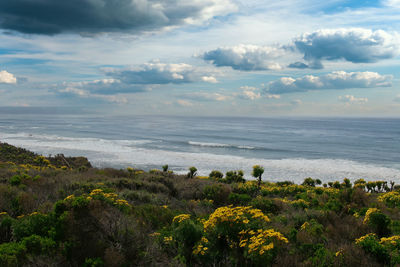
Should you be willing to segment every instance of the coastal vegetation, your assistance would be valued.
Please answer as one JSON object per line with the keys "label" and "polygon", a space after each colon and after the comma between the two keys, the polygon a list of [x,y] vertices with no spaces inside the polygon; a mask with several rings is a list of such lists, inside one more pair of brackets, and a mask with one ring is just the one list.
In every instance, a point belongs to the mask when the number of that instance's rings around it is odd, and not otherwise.
{"label": "coastal vegetation", "polygon": [[267,170],[255,164],[253,171],[254,181],[246,181],[242,170],[232,170],[224,174],[216,169],[207,176],[197,176],[197,169],[191,166],[186,175],[176,175],[165,165],[147,172],[131,167],[126,169],[94,168],[86,158],[58,155],[46,157],[0,142],[0,266],[249,266],[396,266],[400,264],[400,189],[394,182],[377,180],[373,181],[342,179],[322,184],[320,180],[307,177],[301,185],[288,181],[271,182]]}

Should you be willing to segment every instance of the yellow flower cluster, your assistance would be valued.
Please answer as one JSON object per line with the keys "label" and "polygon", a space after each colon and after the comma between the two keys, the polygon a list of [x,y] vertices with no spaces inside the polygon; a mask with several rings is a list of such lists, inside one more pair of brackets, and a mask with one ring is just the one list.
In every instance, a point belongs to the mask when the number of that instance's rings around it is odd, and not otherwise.
{"label": "yellow flower cluster", "polygon": [[198,254],[205,255],[205,254],[208,249],[209,248],[203,245],[204,244],[200,244],[196,246],[193,252],[193,254],[198,255]]}
{"label": "yellow flower cluster", "polygon": [[126,206],[131,207],[131,206],[128,202],[127,200],[121,199],[117,199],[114,204],[122,206]]}
{"label": "yellow flower cluster", "polygon": [[363,223],[366,224],[368,223],[370,219],[370,215],[374,213],[379,212],[379,209],[375,208],[369,208],[366,213],[365,216]]}
{"label": "yellow flower cluster", "polygon": [[398,235],[394,235],[396,236],[393,236],[385,238],[386,237],[381,238],[380,243],[383,244],[389,244],[394,246],[399,245],[400,245],[400,236]]}
{"label": "yellow flower cluster", "polygon": [[240,247],[248,247],[248,254],[256,254],[263,255],[267,251],[274,249],[274,241],[282,243],[288,243],[288,239],[281,234],[281,233],[271,229],[264,230],[260,229],[256,232],[252,230],[241,231],[239,234],[241,234],[241,240],[239,244]]}
{"label": "yellow flower cluster", "polygon": [[288,185],[279,186],[274,184],[270,184],[262,186],[262,191],[264,194],[273,195],[281,194],[288,195],[294,194],[299,192],[303,192],[307,191],[307,188],[301,185],[292,184]]}
{"label": "yellow flower cluster", "polygon": [[392,191],[387,193],[386,193],[379,196],[378,199],[379,201],[384,202],[388,204],[396,205],[400,205],[400,193],[396,191]]}
{"label": "yellow flower cluster", "polygon": [[256,219],[261,219],[262,221],[269,222],[269,219],[261,210],[252,208],[251,206],[241,207],[235,207],[229,206],[221,207],[217,209],[210,215],[209,219],[204,222],[204,226],[205,232],[213,228],[218,224],[222,222],[238,223],[242,223],[247,224],[251,218]]}
{"label": "yellow flower cluster", "polygon": [[163,239],[165,244],[168,244],[172,242],[173,241],[173,237],[171,236],[166,236],[168,237],[164,237],[164,239]]}
{"label": "yellow flower cluster", "polygon": [[7,212],[0,212],[0,216],[5,215],[7,215]]}
{"label": "yellow flower cluster", "polygon": [[[398,235],[394,235],[396,236],[386,237],[382,237],[379,241],[379,243],[385,246],[395,246],[396,248],[400,248],[400,236]],[[375,241],[378,241],[376,234],[372,233],[370,233],[357,239],[355,243],[358,244],[362,243],[365,239],[369,238],[373,238],[377,240]]]}
{"label": "yellow flower cluster", "polygon": [[305,222],[301,225],[300,229],[304,231],[305,230],[310,226],[310,223],[306,221],[307,222]]}
{"label": "yellow flower cluster", "polygon": [[28,215],[31,216],[38,215],[40,213],[36,212],[32,212],[32,213]]}
{"label": "yellow flower cluster", "polygon": [[190,218],[190,214],[181,214],[179,215],[178,215],[173,218],[173,222],[176,222],[181,223],[181,222]]}
{"label": "yellow flower cluster", "polygon": [[88,196],[88,200],[91,200],[90,196],[93,197],[97,196],[101,196],[113,202],[113,204],[121,206],[131,207],[131,206],[126,200],[122,199],[118,199],[118,195],[114,193],[106,193],[101,189],[96,189],[92,190],[89,197]]}
{"label": "yellow flower cluster", "polygon": [[335,253],[335,256],[338,257],[344,254],[342,253],[344,252],[343,249],[341,249]]}
{"label": "yellow flower cluster", "polygon": [[371,237],[376,238],[376,234],[372,233],[370,233],[368,234],[363,236],[357,239],[356,239],[355,243],[358,244],[362,243],[364,240]]}
{"label": "yellow flower cluster", "polygon": [[195,178],[200,179],[204,179],[202,180],[206,179],[209,179],[209,177],[207,176],[198,176]]}
{"label": "yellow flower cluster", "polygon": [[68,196],[64,199],[65,201],[73,199],[75,196],[73,194]]}

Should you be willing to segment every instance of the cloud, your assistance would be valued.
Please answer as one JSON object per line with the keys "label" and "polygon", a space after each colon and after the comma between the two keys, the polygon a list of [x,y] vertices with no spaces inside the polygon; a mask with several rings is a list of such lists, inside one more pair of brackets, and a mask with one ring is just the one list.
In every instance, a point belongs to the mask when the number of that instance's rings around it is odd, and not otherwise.
{"label": "cloud", "polygon": [[179,0],[170,0],[166,1],[156,0],[70,0],[66,1],[44,0],[14,0],[10,1],[0,1],[0,28],[11,30],[23,33],[52,35],[67,32],[93,34],[107,32],[134,32],[151,31],[187,24],[197,24],[219,15],[224,15],[236,11],[238,7],[230,0],[197,0],[193,1]]}
{"label": "cloud", "polygon": [[3,70],[1,71],[0,72],[0,83],[7,84],[16,84],[17,82],[17,78],[12,74],[4,70]]}
{"label": "cloud", "polygon": [[182,95],[181,97],[185,97],[184,98],[196,101],[221,101],[219,102],[226,101],[232,99],[232,96],[219,93],[201,92],[192,92],[194,93],[190,93]]}
{"label": "cloud", "polygon": [[[304,55],[304,59],[310,63],[312,68],[322,68],[321,60],[345,60],[354,63],[373,63],[381,60],[395,58],[400,52],[400,39],[399,34],[395,33],[391,34],[382,30],[373,31],[368,29],[354,28],[348,29],[323,29],[310,33],[306,33],[294,39],[293,44],[294,48]],[[297,62],[290,67],[305,67],[307,66]]]}
{"label": "cloud", "polygon": [[288,67],[291,68],[304,69],[309,68],[309,65],[302,62],[296,62],[289,64]]}
{"label": "cloud", "polygon": [[400,0],[385,0],[387,1],[383,1],[383,4],[389,7],[394,8],[400,8]]}
{"label": "cloud", "polygon": [[339,101],[347,103],[366,103],[368,102],[368,98],[359,98],[355,97],[352,95],[343,95],[345,96],[340,96],[338,97]]}
{"label": "cloud", "polygon": [[285,51],[284,49],[277,47],[262,46],[250,45],[239,45],[232,47],[221,47],[204,53],[201,57],[203,60],[209,61],[217,67],[221,67],[225,66],[230,67],[236,70],[248,71],[267,70],[275,70],[283,68],[277,63],[273,61],[283,55]]}
{"label": "cloud", "polygon": [[362,88],[391,87],[392,75],[381,75],[375,72],[353,72],[337,71],[325,75],[319,76],[308,75],[300,78],[284,77],[269,83],[266,89],[267,93],[278,94],[300,92],[304,92],[313,90],[336,89]]}
{"label": "cloud", "polygon": [[180,99],[179,98],[176,102],[179,106],[186,107],[191,107],[195,105],[191,102],[186,100]]}
{"label": "cloud", "polygon": [[82,98],[94,98],[103,100],[107,102],[122,104],[127,104],[128,102],[127,98],[123,96],[118,95],[120,88],[119,89],[120,82],[115,80],[109,79],[100,80],[79,82],[65,82],[60,86],[56,87],[63,87],[56,90],[57,93],[63,95],[69,95],[76,96]]}
{"label": "cloud", "polygon": [[98,80],[89,81],[71,82],[65,82],[61,84],[61,87],[74,91],[75,90],[76,92],[81,91],[95,93],[99,94],[108,95],[120,93],[134,93],[146,91],[147,87],[145,86],[138,86],[124,83],[117,79],[100,79]]}
{"label": "cloud", "polygon": [[298,99],[295,99],[291,101],[290,104],[294,106],[298,106],[302,104],[303,103],[302,100]]}
{"label": "cloud", "polygon": [[125,84],[134,84],[138,85],[155,84],[179,84],[197,82],[201,81],[213,83],[217,82],[216,78],[211,75],[209,71],[205,71],[188,64],[181,63],[177,64],[169,64],[157,62],[149,62],[151,63],[146,63],[139,66],[126,69],[104,69],[106,75],[110,76]]}
{"label": "cloud", "polygon": [[395,103],[396,102],[400,102],[400,94],[398,95],[394,98]]}
{"label": "cloud", "polygon": [[263,97],[267,98],[268,99],[280,99],[280,95],[266,94],[264,94],[264,93],[260,88],[248,86],[243,86],[239,88],[242,92],[240,93],[236,93],[235,95],[242,99],[253,100],[259,99]]}

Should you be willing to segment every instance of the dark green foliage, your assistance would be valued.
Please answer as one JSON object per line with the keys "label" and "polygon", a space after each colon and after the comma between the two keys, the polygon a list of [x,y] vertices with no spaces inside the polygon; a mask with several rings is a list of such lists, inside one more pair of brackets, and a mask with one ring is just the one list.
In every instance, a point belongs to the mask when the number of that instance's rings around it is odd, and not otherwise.
{"label": "dark green foliage", "polygon": [[201,239],[202,235],[202,228],[199,224],[192,220],[188,219],[180,223],[173,223],[172,226],[173,230],[172,231],[172,236],[176,242],[178,249],[178,253],[184,257],[187,265],[191,266],[193,261],[193,256],[192,249],[197,242]]}
{"label": "dark green foliage", "polygon": [[163,172],[167,172],[169,167],[167,164],[162,166]]}
{"label": "dark green foliage", "polygon": [[10,182],[11,185],[16,186],[17,186],[21,184],[21,180],[22,180],[20,176],[18,175],[13,175],[15,176],[11,177]]}
{"label": "dark green foliage", "polygon": [[219,171],[215,170],[214,170],[210,172],[209,177],[213,179],[218,179],[216,180],[221,179],[223,178],[223,173]]}
{"label": "dark green foliage", "polygon": [[206,186],[203,191],[203,194],[204,198],[213,200],[215,204],[220,205],[227,203],[228,198],[231,192],[230,188],[226,185],[222,184],[213,184],[215,185]]}
{"label": "dark green foliage", "polygon": [[372,227],[374,231],[379,237],[388,236],[391,232],[390,228],[391,220],[387,215],[381,212],[376,212],[371,214],[370,215],[368,223],[370,227]]}
{"label": "dark green foliage", "polygon": [[253,166],[252,176],[258,179],[258,185],[260,188],[262,177],[263,172],[264,174],[264,168],[259,165],[254,165],[256,166]]}
{"label": "dark green foliage", "polygon": [[228,199],[228,200],[230,204],[239,205],[245,205],[250,202],[252,198],[249,195],[245,194],[230,193]]}
{"label": "dark green foliage", "polygon": [[195,167],[190,167],[189,169],[189,173],[187,174],[188,178],[192,178],[196,176],[197,172],[197,168]]}
{"label": "dark green foliage", "polygon": [[244,175],[243,171],[241,170],[237,171],[229,171],[226,173],[226,177],[225,179],[227,183],[240,183],[245,182]]}
{"label": "dark green foliage", "polygon": [[249,201],[250,205],[263,211],[264,213],[269,214],[269,213],[276,214],[279,212],[280,208],[274,202],[274,201],[268,198],[260,196],[259,196]]}
{"label": "dark green foliage", "polygon": [[302,184],[303,185],[315,187],[316,182],[315,181],[315,180],[310,177],[309,177],[307,178],[306,178]]}
{"label": "dark green foliage", "polygon": [[88,258],[88,260],[87,258],[82,266],[85,267],[103,267],[104,265],[104,263],[101,258]]}

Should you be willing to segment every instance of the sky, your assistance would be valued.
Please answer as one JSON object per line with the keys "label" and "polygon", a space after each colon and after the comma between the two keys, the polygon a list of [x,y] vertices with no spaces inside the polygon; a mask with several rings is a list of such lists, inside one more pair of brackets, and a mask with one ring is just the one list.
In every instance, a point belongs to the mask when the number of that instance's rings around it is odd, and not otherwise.
{"label": "sky", "polygon": [[364,116],[369,117],[400,116],[400,0],[369,1],[313,0],[294,0],[280,1],[258,0],[107,0],[5,0],[0,2],[0,112],[25,110],[51,113],[55,112],[79,114],[83,113],[133,115],[247,116]]}

